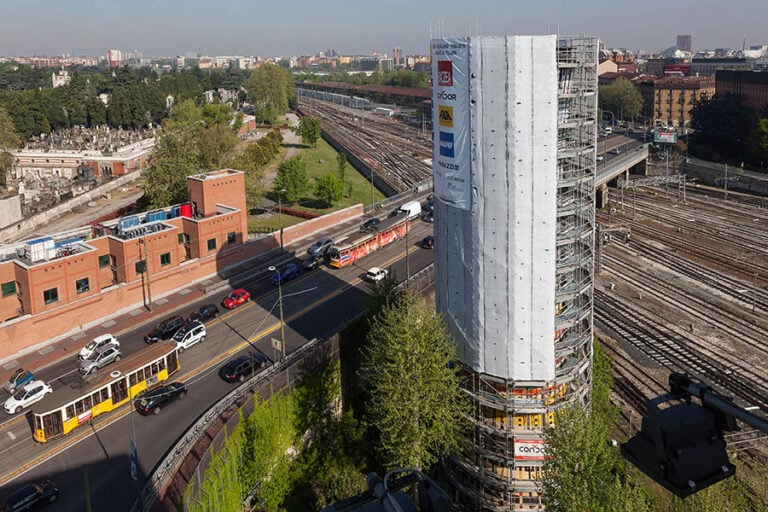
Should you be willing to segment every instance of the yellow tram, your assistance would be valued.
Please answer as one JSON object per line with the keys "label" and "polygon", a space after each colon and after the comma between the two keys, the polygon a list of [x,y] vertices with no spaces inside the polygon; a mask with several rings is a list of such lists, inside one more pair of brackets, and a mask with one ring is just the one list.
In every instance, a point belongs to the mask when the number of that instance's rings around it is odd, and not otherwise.
{"label": "yellow tram", "polygon": [[46,442],[59,436],[67,434],[80,425],[103,413],[109,412],[129,402],[138,395],[162,381],[166,380],[174,373],[180,369],[178,350],[175,343],[165,343],[161,342],[129,356],[115,364],[107,366],[90,382],[79,381],[69,386],[59,388],[34,406],[34,439],[39,442]]}

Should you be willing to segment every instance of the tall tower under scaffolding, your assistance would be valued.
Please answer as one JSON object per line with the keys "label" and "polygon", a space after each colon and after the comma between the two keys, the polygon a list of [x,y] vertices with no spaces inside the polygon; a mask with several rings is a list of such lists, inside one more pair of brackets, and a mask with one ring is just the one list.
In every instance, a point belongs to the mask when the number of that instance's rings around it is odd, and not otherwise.
{"label": "tall tower under scaffolding", "polygon": [[474,511],[542,510],[538,487],[543,461],[543,427],[554,422],[556,409],[572,403],[587,404],[590,400],[593,321],[594,196],[597,116],[597,38],[547,35],[437,39],[431,42],[433,81],[434,170],[436,203],[435,225],[436,301],[457,341],[460,362],[466,375],[466,390],[473,400],[473,449],[448,465],[456,497]]}

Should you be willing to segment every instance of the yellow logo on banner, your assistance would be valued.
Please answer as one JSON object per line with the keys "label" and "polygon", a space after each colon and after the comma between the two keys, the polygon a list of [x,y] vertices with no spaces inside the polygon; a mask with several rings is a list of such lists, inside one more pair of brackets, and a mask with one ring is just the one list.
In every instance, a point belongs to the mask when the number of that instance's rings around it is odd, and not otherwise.
{"label": "yellow logo on banner", "polygon": [[439,105],[439,125],[446,127],[454,127],[453,107]]}

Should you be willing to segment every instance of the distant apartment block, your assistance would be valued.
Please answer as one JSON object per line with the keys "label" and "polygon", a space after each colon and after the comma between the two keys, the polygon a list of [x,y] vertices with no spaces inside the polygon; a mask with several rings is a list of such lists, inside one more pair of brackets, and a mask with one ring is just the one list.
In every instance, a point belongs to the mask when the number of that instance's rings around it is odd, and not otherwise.
{"label": "distant apartment block", "polygon": [[691,68],[690,72],[691,76],[710,77],[714,77],[717,71],[725,70],[732,71],[750,71],[752,64],[748,59],[743,57],[705,58],[693,57],[691,64]]}
{"label": "distant apartment block", "polygon": [[692,107],[700,100],[713,97],[715,93],[715,80],[711,77],[695,77],[670,77],[640,82],[638,86],[644,100],[643,114],[652,126],[668,126],[685,129],[690,126]]}
{"label": "distant apartment block", "polygon": [[106,54],[107,58],[108,66],[111,68],[118,68],[122,66],[123,62],[123,56],[120,50],[109,49]]}
{"label": "distant apartment block", "polygon": [[717,71],[715,79],[717,96],[728,94],[742,95],[745,105],[757,112],[768,107],[768,73],[764,72],[744,71],[728,71],[723,70]]}
{"label": "distant apartment block", "polygon": [[692,35],[677,35],[677,48],[680,50],[690,52],[692,51]]}

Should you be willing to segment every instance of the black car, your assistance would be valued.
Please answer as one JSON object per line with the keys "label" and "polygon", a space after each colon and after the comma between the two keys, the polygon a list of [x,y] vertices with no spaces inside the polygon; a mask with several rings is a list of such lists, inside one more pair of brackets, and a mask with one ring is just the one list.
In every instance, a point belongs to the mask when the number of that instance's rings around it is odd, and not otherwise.
{"label": "black car", "polygon": [[433,249],[434,247],[434,236],[430,235],[424,238],[421,243],[421,247],[427,249]]}
{"label": "black car", "polygon": [[196,311],[192,312],[189,316],[189,321],[198,321],[203,322],[212,319],[216,318],[219,314],[219,308],[214,304],[206,304],[199,307]]}
{"label": "black car", "polygon": [[380,222],[381,222],[379,218],[374,217],[369,219],[362,223],[360,227],[360,231],[363,232],[373,231]]}
{"label": "black car", "polygon": [[429,223],[433,223],[434,221],[434,212],[432,211],[427,211],[429,212],[424,213],[422,217],[422,220]]}
{"label": "black car", "polygon": [[0,510],[3,512],[15,512],[37,510],[48,504],[55,502],[59,495],[59,488],[50,481],[47,480],[39,484],[29,484],[10,494],[5,500]]}
{"label": "black car", "polygon": [[162,340],[171,338],[175,332],[185,324],[185,320],[177,315],[166,319],[162,322],[144,337],[145,342],[149,344]]}
{"label": "black car", "polygon": [[156,415],[160,413],[161,408],[175,401],[184,399],[188,391],[186,385],[180,382],[175,382],[170,384],[158,387],[154,389],[146,394],[135,400],[135,407],[138,412],[144,415],[152,414]]}
{"label": "black car", "polygon": [[310,257],[304,261],[302,265],[304,269],[310,270],[314,270],[320,267],[320,264],[323,262],[324,258],[322,255],[317,254]]}
{"label": "black car", "polygon": [[263,353],[258,352],[238,357],[230,361],[220,369],[219,376],[224,380],[231,383],[237,381],[242,382],[248,377],[252,375],[258,369],[266,367],[269,362]]}

